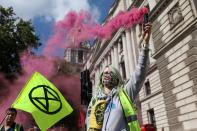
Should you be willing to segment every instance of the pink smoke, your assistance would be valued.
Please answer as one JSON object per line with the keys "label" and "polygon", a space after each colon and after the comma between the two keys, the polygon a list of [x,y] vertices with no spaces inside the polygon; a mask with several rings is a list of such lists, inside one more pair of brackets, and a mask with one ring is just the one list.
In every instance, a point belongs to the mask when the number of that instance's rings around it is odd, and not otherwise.
{"label": "pink smoke", "polygon": [[79,47],[80,43],[84,41],[95,39],[95,38],[100,39],[109,39],[113,33],[122,27],[127,28],[134,26],[134,25],[143,21],[143,15],[148,12],[148,9],[144,7],[140,9],[134,7],[129,11],[125,12],[123,11],[118,13],[118,15],[109,20],[105,25],[99,25],[92,17],[90,12],[84,11],[80,11],[79,13],[72,11],[67,14],[63,20],[57,22],[54,27],[54,33],[52,37],[48,40],[46,46],[44,50],[44,54],[54,53],[57,49],[65,48],[70,47]]}
{"label": "pink smoke", "polygon": [[[1,83],[0,88],[1,92],[0,93],[0,106],[1,104],[0,113],[0,121],[4,119],[6,109],[9,108],[16,98],[21,90],[24,86],[27,81],[31,76],[34,71],[38,71],[44,75],[50,78],[54,72],[55,67],[54,64],[54,60],[47,58],[43,56],[38,57],[30,54],[26,52],[24,52],[21,56],[21,63],[23,67],[23,70],[21,74],[18,74],[17,79],[13,80],[9,80],[5,79],[3,75],[1,73],[0,78]],[[18,118],[19,122],[25,124],[23,125],[28,126],[29,124],[27,123],[31,123],[31,122],[28,116],[27,118],[27,113],[26,113],[19,111]]]}
{"label": "pink smoke", "polygon": [[[97,38],[98,39],[110,38],[113,32],[117,31],[120,27],[129,28],[142,21],[143,15],[148,12],[146,8],[142,8],[138,10],[137,8],[133,8],[127,12],[121,12],[115,17],[110,20],[103,26],[102,26],[95,22],[91,16],[89,12],[83,11],[77,13],[73,11],[69,13],[69,14],[65,16],[64,20],[60,21],[55,24],[54,30],[54,34],[48,41],[44,50],[45,56],[38,56],[32,55],[25,51],[21,56],[21,63],[23,67],[22,75],[19,75],[17,80],[7,80],[0,74],[0,83],[1,81],[0,88],[1,92],[0,93],[0,120],[4,119],[4,113],[7,108],[10,107],[27,81],[31,76],[34,71],[37,71],[44,75],[48,79],[52,80],[53,83],[72,104],[76,110],[80,110],[80,83],[79,74],[76,76],[71,75],[63,76],[57,75],[57,69],[56,64],[57,58],[47,56],[54,56],[57,50],[66,48],[70,46],[75,47],[79,46],[80,42],[86,41],[88,40]],[[31,115],[23,112],[19,111],[17,122],[18,122],[24,125],[26,129],[32,125],[32,120]]]}
{"label": "pink smoke", "polygon": [[[27,78],[23,77],[19,78],[21,79],[13,80],[8,80],[3,77],[3,75],[0,75],[1,86],[0,87],[1,92],[0,93],[0,107],[1,105],[0,112],[0,121],[2,121],[4,119],[5,115],[6,109],[9,108],[18,95],[20,91],[24,85]],[[18,115],[17,120],[19,123],[23,123],[25,126],[29,126],[30,122],[31,122],[29,117],[28,113],[22,112],[23,111],[18,111]]]}
{"label": "pink smoke", "polygon": [[37,56],[29,54],[26,52],[21,55],[21,63],[23,67],[25,77],[26,76],[30,76],[33,72],[37,71],[44,75],[45,76],[49,77],[50,78],[55,71],[56,70],[58,69],[55,69],[55,63],[54,65],[55,59],[55,58],[43,56]]}
{"label": "pink smoke", "polygon": [[[0,121],[2,121],[5,116],[5,112],[7,108],[11,106],[11,105],[17,97],[19,93],[24,86],[25,84],[31,76],[34,71],[38,71],[42,74],[54,84],[61,92],[65,98],[73,107],[76,110],[80,109],[80,81],[79,74],[75,75],[66,75],[68,76],[62,75],[58,75],[57,72],[57,58],[50,58],[43,56],[38,56],[32,55],[26,52],[24,52],[21,56],[21,61],[23,68],[22,74],[18,75],[18,78],[15,80],[8,80],[3,77],[3,75],[0,75],[0,79],[1,83],[0,88],[1,92],[0,93],[0,107],[1,105],[0,112]],[[18,111],[17,119],[16,121],[24,126],[25,130],[26,130],[34,125],[34,123],[33,119],[30,114],[26,113],[22,111]],[[77,121],[77,117],[75,121]]]}

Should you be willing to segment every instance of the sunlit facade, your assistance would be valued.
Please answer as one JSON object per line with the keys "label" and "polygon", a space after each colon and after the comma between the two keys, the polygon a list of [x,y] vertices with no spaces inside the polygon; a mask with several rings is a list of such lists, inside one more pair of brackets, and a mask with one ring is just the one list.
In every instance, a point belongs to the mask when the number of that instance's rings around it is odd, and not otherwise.
{"label": "sunlit facade", "polygon": [[[150,57],[151,65],[146,78],[144,85],[139,94],[139,97],[136,101],[139,113],[139,118],[142,124],[146,124],[150,123],[155,125],[157,127],[157,131],[190,131],[197,130],[197,73],[197,10],[197,0],[120,0],[116,0],[109,12],[106,21],[116,15],[119,11],[124,10],[122,11],[128,10],[133,6],[139,7],[146,6],[150,8],[150,12],[149,16],[152,23],[152,33],[150,41]],[[85,64],[84,69],[89,69],[93,86],[93,94],[99,81],[99,76],[106,65],[112,65],[118,69],[126,82],[134,70],[137,64],[139,36],[141,32],[141,25],[137,25],[130,29],[125,29],[121,28],[114,34],[110,40],[95,41],[95,46],[91,47],[91,52]]]}
{"label": "sunlit facade", "polygon": [[80,73],[78,72],[81,72],[83,70],[83,66],[86,61],[88,53],[89,53],[90,49],[90,44],[87,42],[83,42],[80,47],[76,48],[66,48],[64,54],[64,59],[72,66],[70,66],[72,69],[72,71]]}

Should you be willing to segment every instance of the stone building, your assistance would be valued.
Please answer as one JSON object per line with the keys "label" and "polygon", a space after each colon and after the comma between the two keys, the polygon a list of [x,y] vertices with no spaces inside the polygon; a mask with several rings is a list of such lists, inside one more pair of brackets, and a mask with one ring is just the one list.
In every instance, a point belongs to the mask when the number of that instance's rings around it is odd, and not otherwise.
{"label": "stone building", "polygon": [[[122,10],[128,10],[133,6],[139,7],[148,6],[150,10],[149,17],[152,24],[152,34],[150,42],[150,55],[151,65],[146,78],[144,85],[139,94],[139,98],[136,102],[141,115],[139,115],[142,124],[152,123],[156,126],[158,131],[197,131],[197,0],[116,0],[109,11],[106,21],[110,19]],[[84,68],[90,69],[91,79],[93,83],[93,94],[99,81],[99,75],[106,65],[112,65],[118,69],[126,82],[135,69],[137,64],[139,35],[141,32],[141,25],[137,25],[130,29],[124,29],[122,28],[117,31],[110,40],[96,41],[91,53],[85,64]]]}
{"label": "stone building", "polygon": [[90,44],[87,42],[83,42],[83,44],[82,42],[78,48],[66,48],[64,54],[64,58],[68,64],[71,66],[69,66],[73,72],[77,72],[78,73],[82,71],[83,70],[83,66],[87,58],[87,56],[90,50]]}

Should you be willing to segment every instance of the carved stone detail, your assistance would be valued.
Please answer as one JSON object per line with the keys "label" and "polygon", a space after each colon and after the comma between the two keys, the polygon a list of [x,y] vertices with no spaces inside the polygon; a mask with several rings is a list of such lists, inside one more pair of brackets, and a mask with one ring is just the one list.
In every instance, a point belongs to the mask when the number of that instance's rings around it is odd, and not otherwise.
{"label": "carved stone detail", "polygon": [[171,27],[172,28],[182,21],[183,19],[183,17],[180,9],[178,3],[168,12],[168,14]]}

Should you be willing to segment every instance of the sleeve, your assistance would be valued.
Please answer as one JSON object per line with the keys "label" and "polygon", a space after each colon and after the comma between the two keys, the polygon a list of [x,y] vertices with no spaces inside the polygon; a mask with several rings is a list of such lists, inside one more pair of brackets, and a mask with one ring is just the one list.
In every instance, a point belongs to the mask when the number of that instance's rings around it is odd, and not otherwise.
{"label": "sleeve", "polygon": [[150,63],[149,60],[149,50],[147,45],[149,44],[144,44],[146,45],[142,47],[140,52],[138,60],[138,64],[135,70],[132,74],[129,80],[126,84],[125,86],[125,90],[130,97],[132,101],[135,99],[139,92],[142,87],[144,81],[146,76],[146,73],[148,69]]}

